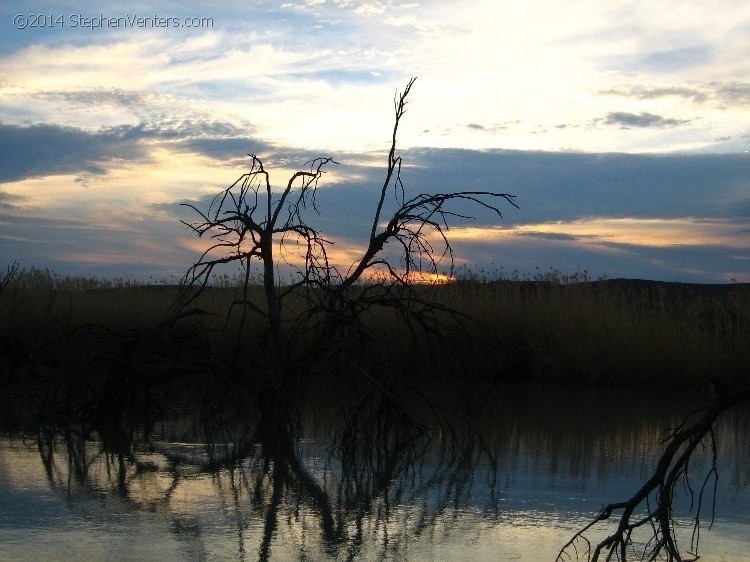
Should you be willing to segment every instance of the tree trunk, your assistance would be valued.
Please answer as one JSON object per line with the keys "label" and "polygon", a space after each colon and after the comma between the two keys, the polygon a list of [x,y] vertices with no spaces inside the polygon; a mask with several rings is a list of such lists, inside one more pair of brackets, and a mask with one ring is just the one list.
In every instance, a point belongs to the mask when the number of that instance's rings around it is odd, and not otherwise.
{"label": "tree trunk", "polygon": [[268,320],[270,329],[272,353],[275,361],[281,358],[283,351],[283,335],[281,327],[281,309],[278,295],[276,291],[273,251],[273,240],[270,232],[266,232],[261,239],[261,251],[264,268],[263,282],[265,295],[268,311]]}

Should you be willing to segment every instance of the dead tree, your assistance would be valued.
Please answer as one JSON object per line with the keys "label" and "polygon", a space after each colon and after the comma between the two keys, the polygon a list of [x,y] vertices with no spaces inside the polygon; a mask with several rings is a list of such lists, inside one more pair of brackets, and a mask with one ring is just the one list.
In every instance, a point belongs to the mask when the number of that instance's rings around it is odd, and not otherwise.
{"label": "dead tree", "polygon": [[[693,562],[701,558],[698,554],[702,522],[710,511],[710,525],[714,519],[716,487],[718,476],[716,439],[714,433],[715,422],[720,415],[750,397],[750,385],[741,385],[729,391],[721,391],[715,381],[712,386],[717,398],[711,407],[688,415],[678,427],[672,430],[665,441],[665,447],[653,473],[637,492],[627,500],[606,505],[592,521],[574,535],[563,547],[556,558],[557,562],[580,560],[595,562],[600,560],[624,562],[628,560],[648,561],[665,560],[672,562]],[[676,532],[677,522],[674,503],[680,492],[688,495],[692,529],[689,547],[682,546]],[[690,462],[698,447],[709,447],[711,454],[710,468],[696,484],[691,481]],[[615,519],[617,525],[614,531],[595,544],[586,536],[595,525]]]}
{"label": "dead tree", "polygon": [[[414,280],[438,274],[441,266],[453,273],[453,252],[447,236],[449,218],[472,218],[451,210],[451,203],[468,201],[501,217],[499,204],[505,202],[517,207],[514,195],[489,191],[467,191],[407,196],[401,177],[401,158],[396,149],[398,128],[406,110],[407,98],[414,83],[413,77],[402,92],[394,97],[395,120],[384,182],[381,186],[367,245],[361,257],[345,271],[329,261],[327,250],[331,242],[307,220],[306,211],[319,212],[316,200],[316,189],[327,166],[337,164],[330,156],[309,161],[305,170],[295,172],[278,195],[272,187],[270,176],[258,156],[251,154],[250,170],[215,197],[206,213],[187,203],[200,217],[199,221],[185,224],[199,236],[213,239],[213,244],[188,271],[183,281],[186,291],[183,306],[209,284],[211,275],[217,266],[235,262],[241,263],[245,273],[243,297],[236,302],[246,311],[253,311],[265,317],[274,357],[280,360],[288,355],[290,345],[304,333],[323,334],[330,343],[339,327],[356,321],[362,311],[377,305],[394,307],[420,322],[425,318],[423,312],[437,305],[398,289],[411,288]],[[251,276],[251,262],[261,262],[265,305],[263,309],[252,303],[248,293]],[[306,310],[285,321],[285,300],[292,295],[301,295],[307,302]],[[296,271],[295,281],[282,286],[275,274],[279,259]],[[386,197],[392,189],[397,208],[387,220],[382,219]],[[400,262],[397,266],[383,251],[389,243],[400,251]],[[362,290],[351,291],[352,286],[366,280],[370,281]],[[372,282],[371,275],[376,269],[381,275],[379,282]],[[290,258],[296,249],[302,261],[301,265]]]}

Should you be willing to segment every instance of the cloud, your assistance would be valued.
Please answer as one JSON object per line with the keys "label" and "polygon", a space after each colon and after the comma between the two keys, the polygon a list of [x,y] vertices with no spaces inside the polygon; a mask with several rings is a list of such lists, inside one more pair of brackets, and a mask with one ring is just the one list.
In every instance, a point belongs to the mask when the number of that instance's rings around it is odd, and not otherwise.
{"label": "cloud", "polygon": [[583,219],[569,222],[560,222],[537,225],[521,225],[516,228],[521,232],[539,232],[557,235],[569,236],[594,244],[604,243],[660,247],[690,246],[718,247],[750,249],[750,241],[741,231],[750,224],[747,220],[676,218],[644,217],[611,218],[607,217]]}
{"label": "cloud", "polygon": [[621,219],[593,218],[569,222],[556,222],[489,229],[460,229],[452,231],[454,252],[459,256],[472,255],[472,267],[484,268],[501,265],[507,275],[510,263],[522,273],[532,271],[536,267],[544,268],[551,267],[570,273],[585,268],[595,277],[599,276],[711,282],[750,281],[750,274],[737,251],[750,251],[750,242],[742,232],[748,224],[747,219],[734,221],[707,221],[699,219],[629,218]]}
{"label": "cloud", "polygon": [[673,127],[685,124],[690,123],[690,120],[682,120],[667,118],[650,113],[645,112],[638,114],[623,112],[611,112],[606,116],[605,123],[609,125],[619,125],[623,127],[655,127],[659,128],[668,127]]}
{"label": "cloud", "polygon": [[722,101],[733,106],[739,106],[741,107],[750,106],[750,83],[744,82],[730,82],[732,83],[720,84],[715,84],[717,88],[717,94]]}
{"label": "cloud", "polygon": [[[639,246],[671,248],[709,246],[730,248],[747,247],[741,202],[750,203],[750,192],[746,188],[750,162],[741,155],[674,155],[574,154],[533,152],[414,149],[402,153],[405,165],[402,175],[408,195],[463,190],[483,189],[516,193],[521,210],[502,204],[503,219],[474,205],[458,202],[447,209],[466,216],[475,216],[476,220],[453,218],[448,235],[463,251],[457,253],[459,258],[474,261],[487,258],[488,253],[503,254],[507,244],[538,243],[549,249],[549,256],[539,257],[532,248],[527,259],[538,260],[533,266],[564,265],[566,260],[554,258],[552,243],[570,243],[588,256],[640,252]],[[321,182],[317,199],[321,214],[308,213],[308,219],[333,241],[346,240],[344,248],[364,247],[383,177],[383,167],[353,163],[345,157],[337,158],[343,163],[335,170],[342,178],[335,183]],[[385,222],[397,205],[389,190],[382,217]],[[208,207],[206,198],[195,205],[202,210]],[[290,166],[293,159],[278,156],[278,160]],[[607,264],[606,260],[597,256],[595,263]],[[711,220],[692,217],[713,216]]]}
{"label": "cloud", "polygon": [[598,92],[604,95],[613,95],[623,97],[632,97],[643,100],[650,99],[656,99],[666,97],[679,97],[691,100],[696,103],[704,103],[709,97],[709,92],[698,88],[681,86],[665,87],[651,87],[639,85],[624,89],[620,89],[614,88]]}
{"label": "cloud", "polygon": [[599,91],[599,95],[608,95],[646,100],[653,100],[661,98],[676,97],[690,100],[697,104],[703,104],[707,102],[718,104],[723,108],[732,107],[744,107],[750,105],[750,83],[737,81],[727,82],[714,81],[700,86],[649,86],[641,84],[622,88],[617,87]]}
{"label": "cloud", "polygon": [[132,142],[132,129],[121,128],[93,133],[74,128],[55,125],[34,125],[27,127],[0,124],[0,182],[16,181],[23,178],[64,173],[82,173],[105,174],[107,162],[114,159],[132,160],[145,157],[146,153],[141,146]]}
{"label": "cloud", "polygon": [[[605,9],[568,9],[543,3],[524,3],[508,8],[480,2],[465,8],[442,1],[430,8],[385,3],[322,3],[284,9],[265,3],[244,6],[234,3],[210,8],[216,29],[191,32],[88,34],[59,30],[56,40],[14,32],[1,60],[5,73],[0,109],[6,122],[50,123],[89,128],[139,123],[160,114],[206,113],[208,118],[232,122],[237,115],[249,115],[266,142],[285,145],[370,150],[379,145],[377,129],[389,116],[389,97],[412,73],[420,77],[409,112],[409,129],[433,133],[402,132],[402,146],[453,146],[558,150],[643,150],[643,137],[635,134],[624,137],[614,127],[585,128],[593,112],[604,116],[613,109],[593,99],[599,91],[641,89],[635,100],[669,102],[622,108],[638,116],[643,110],[663,116],[677,115],[668,105],[690,99],[698,102],[709,87],[695,85],[683,69],[653,83],[651,68],[667,61],[704,61],[705,81],[726,79],[742,72],[733,45],[720,40],[728,32],[722,10],[681,9],[678,24],[671,13],[638,3],[626,6],[617,2]],[[741,141],[716,146],[716,136],[740,135],[729,107],[719,135],[710,116],[697,115],[690,130],[675,134],[673,120],[649,128],[648,151],[715,146],[717,150],[736,150]],[[613,72],[598,62],[619,57],[632,63],[631,73]],[[479,53],[501,53],[504,65],[489,70]],[[525,125],[501,130],[495,125],[518,115]],[[742,82],[726,92],[727,99],[743,100]],[[748,18],[745,9],[732,11],[738,30]],[[194,15],[189,9],[170,4],[168,13]],[[683,27],[690,30],[689,38],[677,32]],[[400,22],[416,28],[407,34]],[[444,87],[450,81],[462,86],[458,88]]]}
{"label": "cloud", "polygon": [[750,161],[745,154],[663,154],[659,155],[606,153],[596,154],[531,151],[436,149],[405,150],[402,158],[410,165],[402,173],[405,184],[411,193],[439,190],[486,189],[508,192],[518,196],[519,211],[509,210],[504,221],[535,223],[551,220],[564,220],[592,216],[738,217],[747,216],[750,202]]}
{"label": "cloud", "polygon": [[248,153],[260,153],[269,149],[270,145],[256,138],[244,136],[229,138],[198,138],[183,140],[176,144],[175,148],[204,155],[219,160],[233,160],[244,157]]}
{"label": "cloud", "polygon": [[[591,154],[443,149],[415,149],[403,151],[402,176],[408,194],[483,189],[516,193],[521,210],[502,205],[503,218],[459,202],[448,210],[475,216],[476,220],[453,219],[449,233],[459,263],[500,264],[523,270],[552,266],[571,272],[578,265],[608,276],[639,276],[664,279],[718,280],[741,276],[744,261],[729,257],[749,253],[747,241],[750,163],[744,155],[663,155]],[[176,204],[187,199],[204,212],[216,192],[232,183],[243,169],[215,168],[208,184],[209,170],[187,167],[185,155],[175,154],[173,176],[146,176],[136,181],[130,178],[143,168],[119,169],[103,178],[94,190],[80,190],[70,195],[62,222],[45,208],[33,208],[22,214],[9,208],[1,218],[3,232],[13,233],[14,239],[0,238],[0,258],[11,260],[20,257],[38,265],[55,267],[65,272],[78,268],[120,274],[128,270],[157,275],[177,273],[194,259],[199,248],[178,221],[195,219],[193,212]],[[384,154],[336,154],[341,166],[333,166],[318,187],[319,215],[307,208],[307,219],[335,243],[330,254],[347,267],[358,249],[365,246],[383,179]],[[275,185],[280,185],[312,155],[307,151],[270,147],[264,161]],[[60,180],[51,178],[45,183],[12,184],[10,204],[25,203],[14,194],[60,193]],[[188,143],[218,142],[222,139],[179,139],[165,145],[182,151]],[[389,189],[382,216],[385,221],[397,206]],[[691,260],[700,258],[704,273],[688,272]],[[153,191],[168,189],[162,197],[153,200]],[[211,153],[209,144],[191,149]],[[146,257],[137,265],[139,251]],[[63,248],[57,240],[67,240]]]}
{"label": "cloud", "polygon": [[84,89],[72,91],[42,91],[31,95],[30,97],[34,98],[58,101],[64,101],[73,104],[87,107],[103,105],[115,105],[130,108],[140,108],[144,107],[154,100],[157,96],[154,94],[148,94],[143,92],[118,88],[96,88],[92,89]]}
{"label": "cloud", "polygon": [[167,119],[134,125],[124,125],[92,131],[67,126],[42,124],[29,126],[21,126],[0,124],[0,182],[18,181],[25,178],[61,174],[84,174],[103,175],[114,162],[148,162],[153,148],[148,142],[161,141],[177,150],[198,153],[215,159],[231,159],[249,152],[258,152],[266,149],[268,144],[246,135],[246,130],[231,123],[188,118],[184,119]]}
{"label": "cloud", "polygon": [[14,203],[22,201],[26,198],[17,194],[7,193],[0,190],[0,210],[14,210],[20,208]]}
{"label": "cloud", "polygon": [[594,247],[606,245],[611,247],[624,246],[642,246],[666,248],[685,247],[719,247],[737,250],[750,250],[750,239],[743,233],[750,223],[745,219],[721,219],[711,220],[691,218],[637,217],[616,218],[608,217],[594,217],[569,221],[557,221],[545,223],[530,223],[507,226],[453,228],[451,234],[452,238],[460,240],[472,240],[477,243],[492,244],[504,244],[519,236],[560,241],[574,241],[581,244]]}
{"label": "cloud", "polygon": [[[682,216],[731,217],[746,216],[750,206],[750,160],[743,154],[719,154],[649,155],[558,153],[529,151],[437,149],[404,150],[402,176],[409,194],[466,190],[495,190],[517,195],[521,210],[506,208],[504,222],[509,223],[567,220],[591,216]],[[171,137],[137,128],[119,133],[84,135],[83,149],[73,151],[88,158],[58,155],[34,162],[37,176],[66,169],[68,173],[82,174],[89,165],[95,173],[103,173],[101,153],[113,154],[126,135],[133,145],[128,151],[153,150],[160,146],[167,150],[160,165],[173,171],[167,176],[149,180],[148,168],[119,169],[117,177],[104,180],[97,191],[102,191],[106,185],[138,185],[144,194],[163,189],[162,184],[169,182],[169,193],[178,197],[156,199],[149,202],[178,201],[195,195],[200,183],[211,178],[209,185],[230,185],[244,169],[247,152],[260,153],[275,185],[283,185],[291,174],[315,156],[334,156],[340,165],[330,167],[320,186],[319,199],[323,220],[339,234],[356,237],[370,221],[384,175],[384,154],[327,153],[265,145],[252,137]],[[184,153],[194,153],[215,159],[220,167],[209,167],[206,162],[186,162]],[[497,219],[490,213],[479,212],[477,220],[466,224],[495,225]],[[478,210],[472,206],[457,202],[452,208],[461,214],[476,215]],[[6,175],[20,175],[17,164],[2,167]],[[386,203],[386,211],[394,205],[390,191]],[[18,187],[8,193],[24,194]],[[143,177],[137,180],[129,179],[135,173]],[[28,186],[35,191],[52,189]]]}
{"label": "cloud", "polygon": [[[455,212],[477,216],[475,221],[456,219],[456,228],[578,223],[596,217],[608,220],[651,217],[661,220],[700,217],[712,220],[750,217],[750,171],[746,111],[750,104],[744,49],[750,8],[733,2],[717,6],[614,1],[605,7],[582,5],[576,8],[542,2],[457,4],[441,0],[427,7],[380,2],[314,2],[282,10],[270,3],[215,5],[206,14],[172,3],[161,6],[169,15],[214,17],[215,30],[90,32],[56,29],[44,34],[21,33],[0,21],[0,114],[0,211],[8,216],[59,214],[113,229],[112,238],[77,228],[75,243],[99,252],[92,264],[115,254],[132,255],[120,230],[143,228],[145,239],[175,243],[176,237],[146,223],[153,218],[176,221],[173,201],[205,200],[244,171],[246,152],[259,153],[277,187],[313,156],[334,156],[340,163],[320,182],[321,215],[309,218],[336,240],[361,240],[369,232],[393,124],[392,94],[412,75],[419,76],[398,135],[404,163],[402,174],[409,194],[482,188],[517,194],[521,210],[503,207],[503,220],[456,201]],[[579,259],[620,268],[611,256],[643,256],[670,264],[669,255],[687,256],[685,247],[669,246],[656,258],[654,248],[610,240],[593,245],[593,233],[515,229],[511,258],[533,267]],[[499,249],[472,242],[467,260]],[[32,247],[20,240],[2,250],[23,254]],[[57,242],[39,230],[38,246]],[[487,52],[504,64],[487,66]],[[389,191],[385,215],[395,207]]]}
{"label": "cloud", "polygon": [[513,236],[520,236],[550,240],[576,241],[586,237],[598,237],[598,234],[589,234],[577,235],[558,232],[546,232],[534,230],[528,230],[512,229],[511,232]]}
{"label": "cloud", "polygon": [[121,228],[108,225],[97,225],[86,219],[53,217],[46,214],[10,215],[0,214],[0,224],[3,232],[12,234],[0,234],[0,263],[9,263],[17,259],[24,266],[34,265],[51,268],[61,273],[109,275],[148,276],[181,275],[184,271],[184,265],[195,256],[184,242],[186,238],[182,226],[175,221],[151,217],[146,230],[135,224]]}

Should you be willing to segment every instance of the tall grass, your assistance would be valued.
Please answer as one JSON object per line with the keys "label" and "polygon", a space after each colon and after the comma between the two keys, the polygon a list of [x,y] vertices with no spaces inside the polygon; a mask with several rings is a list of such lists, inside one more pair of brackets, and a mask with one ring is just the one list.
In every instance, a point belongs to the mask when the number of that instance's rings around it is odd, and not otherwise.
{"label": "tall grass", "polygon": [[720,287],[620,280],[591,280],[585,272],[571,276],[562,276],[553,271],[530,279],[502,279],[479,282],[469,280],[457,283],[446,290],[446,302],[479,320],[489,339],[499,343],[501,353],[498,359],[506,376],[554,379],[574,379],[607,384],[640,384],[688,387],[698,387],[714,376],[732,383],[748,377],[750,366],[750,287],[742,285]]}
{"label": "tall grass", "polygon": [[[376,309],[363,318],[373,338],[351,344],[352,364],[365,357],[378,356],[379,368],[389,370],[389,376],[423,376],[528,378],[588,381],[592,383],[700,388],[710,378],[718,378],[729,384],[745,380],[750,369],[750,288],[746,285],[715,287],[648,282],[592,280],[585,270],[569,276],[553,270],[525,277],[494,272],[463,270],[454,283],[416,289],[460,314],[436,313],[442,335],[411,332],[393,310]],[[179,290],[173,279],[141,283],[125,279],[61,278],[48,271],[30,269],[17,274],[0,295],[0,336],[6,353],[32,353],[36,347],[82,325],[98,325],[117,332],[151,328],[164,322]],[[240,277],[222,276],[194,304],[202,311],[197,326],[211,334],[210,346],[220,354],[238,342],[262,353],[263,317],[252,313],[239,334],[241,311],[230,306],[239,293]],[[250,295],[256,306],[263,308],[262,289],[253,287]],[[293,305],[297,314],[303,305],[301,301]]]}

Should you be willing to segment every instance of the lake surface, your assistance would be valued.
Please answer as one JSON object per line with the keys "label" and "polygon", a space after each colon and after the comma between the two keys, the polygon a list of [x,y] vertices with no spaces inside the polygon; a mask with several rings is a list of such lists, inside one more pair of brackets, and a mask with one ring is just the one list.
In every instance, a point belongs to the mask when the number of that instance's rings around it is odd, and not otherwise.
{"label": "lake surface", "polygon": [[[324,392],[299,407],[292,416],[262,421],[250,411],[197,412],[190,406],[170,410],[143,430],[119,431],[78,422],[3,435],[0,439],[0,560],[554,560],[561,547],[607,503],[628,499],[651,475],[668,433],[697,402],[695,398],[678,399],[646,393],[536,385],[505,385],[492,394],[459,400],[454,391],[401,388],[400,393],[346,397]],[[700,543],[701,561],[750,560],[750,411],[743,407],[726,414],[717,425],[718,467],[715,520],[709,531],[711,499],[704,501]],[[679,501],[678,533],[686,550],[692,533],[690,503]],[[710,466],[710,450],[704,450],[690,464],[691,484],[700,486]],[[602,525],[587,535],[601,539],[614,525]]]}

